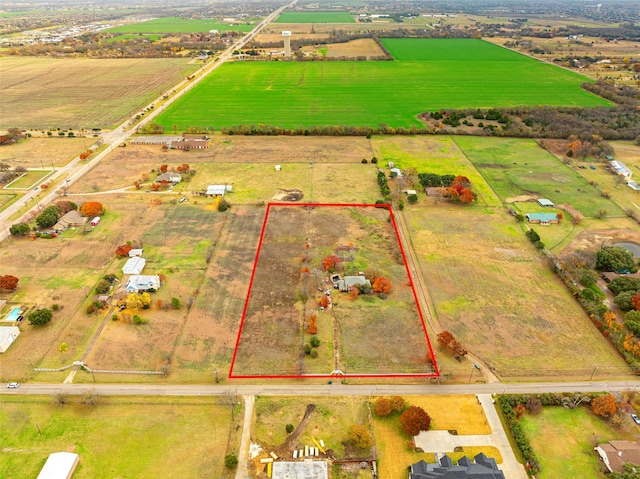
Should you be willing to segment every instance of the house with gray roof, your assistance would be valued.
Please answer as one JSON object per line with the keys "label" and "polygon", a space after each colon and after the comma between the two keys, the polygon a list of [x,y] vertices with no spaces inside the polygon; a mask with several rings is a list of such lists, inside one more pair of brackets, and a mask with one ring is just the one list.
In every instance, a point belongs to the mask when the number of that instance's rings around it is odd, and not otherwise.
{"label": "house with gray roof", "polygon": [[361,285],[367,285],[371,288],[371,282],[363,276],[344,276],[344,279],[338,280],[337,285],[339,291],[344,292],[349,292],[353,287],[357,287]]}
{"label": "house with gray roof", "polygon": [[474,457],[474,462],[464,455],[455,466],[452,460],[448,455],[441,456],[437,463],[428,463],[422,460],[415,464],[411,465],[410,470],[409,479],[506,479],[504,473],[498,469],[497,465],[495,460],[480,453]]}

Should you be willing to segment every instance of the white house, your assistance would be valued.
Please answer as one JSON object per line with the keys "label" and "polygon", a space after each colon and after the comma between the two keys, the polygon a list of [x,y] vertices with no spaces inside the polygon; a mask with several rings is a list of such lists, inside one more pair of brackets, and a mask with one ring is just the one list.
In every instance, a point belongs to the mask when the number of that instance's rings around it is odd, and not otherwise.
{"label": "white house", "polygon": [[79,457],[77,453],[63,452],[58,452],[56,453],[51,453],[37,478],[38,479],[70,479],[79,461]]}
{"label": "white house", "polygon": [[15,340],[20,333],[20,329],[15,326],[8,326],[6,327],[0,327],[0,353],[6,352],[11,345]]}
{"label": "white house", "polygon": [[139,257],[132,257],[126,262],[122,269],[123,274],[132,275],[137,275],[141,274],[145,266],[146,262],[145,258]]}
{"label": "white house", "polygon": [[208,196],[224,196],[227,191],[227,186],[225,185],[217,185],[213,184],[215,185],[210,185],[207,187],[206,194]]}
{"label": "white house", "polygon": [[152,289],[155,290],[159,289],[160,285],[160,279],[158,275],[133,275],[127,282],[125,288],[128,293],[144,291],[147,291]]}
{"label": "white house", "polygon": [[180,173],[172,172],[168,172],[158,176],[155,181],[161,184],[164,180],[165,181],[174,185],[180,183],[182,180],[182,176]]}

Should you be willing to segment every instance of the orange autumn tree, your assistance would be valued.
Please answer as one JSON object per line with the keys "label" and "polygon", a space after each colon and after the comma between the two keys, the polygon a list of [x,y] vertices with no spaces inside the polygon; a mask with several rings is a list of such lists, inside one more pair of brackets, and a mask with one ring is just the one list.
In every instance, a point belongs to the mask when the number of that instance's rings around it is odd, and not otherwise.
{"label": "orange autumn tree", "polygon": [[610,394],[606,394],[598,397],[592,400],[591,404],[593,412],[597,415],[607,417],[613,416],[617,410],[616,400],[614,396]]}
{"label": "orange autumn tree", "polygon": [[331,272],[335,271],[336,267],[340,262],[340,258],[338,256],[334,255],[327,255],[323,260],[323,269],[326,271]]}
{"label": "orange autumn tree", "polygon": [[376,277],[373,283],[372,288],[375,293],[389,293],[391,290],[392,284],[391,286],[391,281],[386,278],[382,277]]}
{"label": "orange autumn tree", "polygon": [[308,319],[307,332],[309,334],[313,335],[317,334],[317,316],[314,312]]}
{"label": "orange autumn tree", "polygon": [[85,217],[91,217],[98,216],[103,214],[104,208],[100,202],[88,201],[83,204],[80,208],[80,213]]}
{"label": "orange autumn tree", "polygon": [[128,244],[124,244],[118,246],[115,251],[115,254],[119,256],[123,257],[128,255],[132,248],[132,246]]}

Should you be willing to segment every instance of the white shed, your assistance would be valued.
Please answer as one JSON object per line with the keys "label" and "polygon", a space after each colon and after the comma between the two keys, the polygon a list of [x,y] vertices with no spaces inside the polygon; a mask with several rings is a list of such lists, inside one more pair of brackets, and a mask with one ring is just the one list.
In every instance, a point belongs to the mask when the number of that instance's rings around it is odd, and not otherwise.
{"label": "white shed", "polygon": [[37,478],[38,479],[70,479],[79,461],[79,457],[77,453],[61,452],[51,453]]}
{"label": "white shed", "polygon": [[6,352],[11,345],[15,340],[20,333],[20,329],[15,326],[7,326],[5,327],[0,327],[0,353]]}
{"label": "white shed", "polygon": [[145,266],[146,262],[145,258],[139,257],[132,257],[126,262],[122,269],[123,274],[133,275],[137,275],[141,274]]}

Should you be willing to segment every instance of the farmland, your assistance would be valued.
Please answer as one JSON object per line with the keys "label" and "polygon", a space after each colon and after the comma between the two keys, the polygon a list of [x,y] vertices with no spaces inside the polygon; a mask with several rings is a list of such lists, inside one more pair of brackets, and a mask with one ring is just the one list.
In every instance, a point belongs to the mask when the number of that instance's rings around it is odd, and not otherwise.
{"label": "farmland", "polygon": [[36,477],[49,454],[55,450],[80,453],[80,461],[73,478],[150,477],[202,477],[212,474],[216,477],[225,477],[224,454],[232,430],[230,409],[212,401],[182,398],[177,402],[149,399],[127,398],[126,402],[115,398],[100,398],[97,405],[79,404],[81,398],[74,398],[62,407],[52,403],[51,397],[34,397],[25,399],[3,398],[0,414],[0,439],[3,445],[3,452],[0,456],[0,469],[6,479],[29,477]]}
{"label": "farmland", "polygon": [[276,19],[275,23],[301,24],[316,23],[355,23],[354,19],[348,12],[284,12]]}
{"label": "farmland", "polygon": [[3,111],[0,127],[7,128],[14,127],[40,129],[110,127],[120,122],[198,67],[187,59],[63,59],[23,57],[2,57],[0,61],[0,67],[3,73]]}
{"label": "farmland", "polygon": [[249,23],[238,24],[222,23],[218,20],[191,20],[175,17],[166,17],[138,23],[124,25],[108,30],[110,34],[129,33],[155,34],[172,33],[196,33],[207,32],[211,30],[249,32],[254,28],[254,25]]}
{"label": "farmland", "polygon": [[[351,374],[427,373],[429,368],[424,359],[430,355],[421,320],[415,304],[394,231],[386,220],[389,214],[386,208],[324,206],[317,209],[271,206],[269,211],[240,334],[232,376],[250,376],[327,374],[339,369]],[[344,275],[357,275],[359,271],[388,278],[393,286],[388,299],[365,294],[357,299],[334,290],[322,268],[323,257],[338,253],[343,259]],[[309,341],[308,318],[314,315],[318,318],[318,336],[321,341],[317,358],[305,357],[301,348],[303,343]],[[317,314],[318,301],[324,290],[330,291],[332,307]],[[331,223],[331,231],[324,228]]]}
{"label": "farmland", "polygon": [[[12,303],[27,307],[60,305],[51,324],[40,328],[22,324],[23,335],[2,358],[3,378],[34,378],[30,363],[42,367],[61,367],[80,357],[105,316],[105,327],[86,360],[92,367],[155,370],[170,364],[169,382],[196,382],[210,379],[214,368],[225,378],[230,367],[267,203],[284,190],[300,189],[306,202],[372,203],[381,197],[375,178],[377,169],[392,160],[402,169],[413,167],[420,172],[467,175],[479,200],[470,208],[419,195],[418,204],[406,206],[397,218],[407,225],[407,245],[414,249],[437,330],[450,329],[467,348],[507,378],[568,376],[582,379],[593,370],[584,363],[598,362],[598,375],[613,377],[627,373],[624,365],[526,239],[520,225],[504,213],[497,180],[474,167],[475,151],[487,153],[485,147],[463,144],[461,137],[261,137],[215,135],[209,149],[186,153],[150,145],[120,147],[70,189],[68,199],[78,203],[92,198],[108,206],[101,225],[88,233],[79,228],[65,232],[62,239],[30,241],[12,237],[0,252],[4,273],[21,277],[18,291],[8,297]],[[327,311],[318,311],[319,358],[303,360],[306,374],[326,374],[334,368],[336,351],[349,375],[373,371],[421,371],[406,342],[421,339],[413,348],[424,359],[425,338],[418,318],[407,300],[406,278],[391,249],[380,250],[389,242],[387,217],[369,219],[345,212],[328,215],[317,208],[313,215],[312,246],[317,263],[340,242],[353,242],[359,249],[352,266],[363,272],[372,266],[395,276],[393,293],[385,300],[363,296],[355,300],[334,291],[335,314],[341,326],[337,344],[332,333],[333,319]],[[250,305],[249,336],[241,339],[236,373],[266,375],[292,368],[282,358],[297,359],[302,335],[302,310],[286,296],[296,296],[301,266],[297,253],[286,261],[285,249],[309,238],[305,222],[277,220],[264,252],[271,252],[274,260],[257,269],[256,304]],[[149,322],[139,326],[110,320],[110,313],[86,315],[86,307],[94,300],[93,287],[105,273],[121,274],[122,260],[114,258],[115,247],[127,241],[141,242],[148,260],[146,274],[164,273],[167,282],[153,297],[153,307],[142,314]],[[144,193],[162,163],[174,166],[186,162],[198,172],[166,193]],[[494,139],[495,152],[516,148],[522,155],[516,162],[540,161],[548,171],[566,167],[528,140],[508,146],[505,139]],[[233,206],[226,214],[215,211],[213,199],[190,196],[213,182],[234,185],[227,198]],[[78,139],[30,139],[6,148],[19,148],[28,158],[28,145],[77,143]],[[629,219],[585,220],[583,229],[630,226]],[[445,353],[437,352],[446,371],[459,376],[464,368]],[[394,357],[380,367],[376,353],[383,336]],[[63,380],[69,372],[36,374],[37,381]],[[157,298],[166,305],[175,296],[183,304],[179,310],[156,308]],[[387,316],[389,307],[402,319],[389,334]],[[548,228],[559,240],[581,232],[557,229]],[[123,376],[100,374],[100,381],[121,381]],[[300,335],[297,342],[280,344],[281,337]],[[79,372],[75,382],[92,381],[90,374]],[[309,296],[309,311],[316,308],[316,294]],[[395,196],[402,182],[389,180]],[[378,165],[360,163],[375,156],[379,159]],[[278,336],[278,347],[263,347]],[[286,293],[280,302],[274,295],[277,291]],[[58,348],[63,341],[69,348],[63,353]],[[260,303],[270,307],[260,315]],[[142,179],[141,191],[132,185]],[[155,379],[136,376],[136,382]],[[190,201],[176,204],[182,195]],[[272,277],[280,278],[274,290]],[[530,357],[540,358],[534,367]]]}
{"label": "farmland", "polygon": [[578,88],[586,78],[548,64],[542,63],[479,40],[384,40],[385,45],[399,60],[391,62],[281,62],[225,64],[157,117],[157,123],[169,128],[175,123],[181,128],[191,125],[220,127],[224,126],[258,124],[276,125],[290,128],[317,125],[352,125],[377,127],[381,124],[406,127],[422,125],[416,117],[421,112],[434,109],[546,104],[590,106],[607,105],[606,101]]}
{"label": "farmland", "polygon": [[531,195],[550,199],[557,204],[568,204],[576,208],[586,217],[594,217],[600,209],[606,209],[610,215],[623,215],[622,209],[610,200],[601,197],[599,192],[584,178],[574,170],[561,163],[558,159],[538,146],[533,140],[523,139],[495,139],[471,137],[456,137],[455,141],[469,159],[474,164],[504,202],[508,203],[522,195]]}

